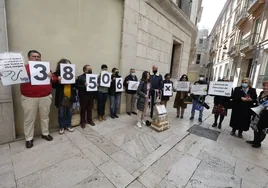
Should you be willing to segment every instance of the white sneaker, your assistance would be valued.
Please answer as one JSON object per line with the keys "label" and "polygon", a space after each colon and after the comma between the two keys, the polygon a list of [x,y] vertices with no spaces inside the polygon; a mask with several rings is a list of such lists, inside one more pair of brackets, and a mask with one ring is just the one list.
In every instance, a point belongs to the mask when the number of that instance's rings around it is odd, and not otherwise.
{"label": "white sneaker", "polygon": [[64,133],[64,129],[60,129],[59,132],[59,134],[63,134]]}
{"label": "white sneaker", "polygon": [[65,129],[68,130],[70,132],[74,132],[74,129],[72,127],[69,127]]}
{"label": "white sneaker", "polygon": [[136,125],[140,128],[142,128],[141,122],[138,122]]}
{"label": "white sneaker", "polygon": [[146,123],[143,119],[141,122],[142,125],[146,125]]}

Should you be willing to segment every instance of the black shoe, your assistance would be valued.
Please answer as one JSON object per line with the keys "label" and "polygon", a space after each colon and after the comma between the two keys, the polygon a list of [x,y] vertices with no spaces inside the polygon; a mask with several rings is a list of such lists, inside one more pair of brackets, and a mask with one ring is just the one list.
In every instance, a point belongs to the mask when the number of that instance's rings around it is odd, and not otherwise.
{"label": "black shoe", "polygon": [[246,141],[246,143],[251,144],[255,144],[255,142],[253,141]]}
{"label": "black shoe", "polygon": [[215,123],[211,126],[213,127],[217,127],[217,123]]}
{"label": "black shoe", "polygon": [[183,119],[183,116],[179,117],[182,119]]}
{"label": "black shoe", "polygon": [[198,120],[201,124],[202,122],[202,118],[199,118]]}
{"label": "black shoe", "polygon": [[46,135],[42,135],[42,138],[48,141],[52,141],[53,139],[54,138],[50,135],[44,136]]}
{"label": "black shoe", "polygon": [[230,134],[230,135],[234,136],[235,135],[235,131],[231,131]]}
{"label": "black shoe", "polygon": [[194,120],[194,117],[190,117],[190,120]]}
{"label": "black shoe", "polygon": [[218,126],[218,129],[221,129],[222,127],[222,125],[220,123]]}
{"label": "black shoe", "polygon": [[113,116],[109,116],[113,119],[115,119],[115,117]]}
{"label": "black shoe", "polygon": [[238,136],[240,138],[244,137],[243,136],[242,133],[239,133]]}
{"label": "black shoe", "polygon": [[26,141],[26,148],[28,148],[28,149],[33,147],[33,140],[29,141]]}
{"label": "black shoe", "polygon": [[93,121],[89,121],[88,124],[92,125],[90,126],[95,126],[95,123]]}
{"label": "black shoe", "polygon": [[114,115],[115,118],[119,118],[117,114]]}
{"label": "black shoe", "polygon": [[261,146],[261,144],[253,144],[252,147],[255,148],[260,148]]}
{"label": "black shoe", "polygon": [[81,128],[84,129],[85,127],[85,123],[81,123]]}
{"label": "black shoe", "polygon": [[129,112],[126,113],[130,116],[131,116],[131,113]]}
{"label": "black shoe", "polygon": [[131,112],[132,114],[137,115],[137,113],[135,112]]}

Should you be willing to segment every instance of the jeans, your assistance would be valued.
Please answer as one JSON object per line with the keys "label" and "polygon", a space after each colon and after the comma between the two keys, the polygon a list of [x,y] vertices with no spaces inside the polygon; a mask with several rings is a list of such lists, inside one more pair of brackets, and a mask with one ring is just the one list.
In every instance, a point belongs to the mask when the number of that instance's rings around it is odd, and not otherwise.
{"label": "jeans", "polygon": [[108,97],[108,93],[106,93],[98,92],[98,116],[103,116],[105,115],[105,111],[106,103]]}
{"label": "jeans", "polygon": [[[195,116],[195,112],[194,105],[192,107],[191,113],[191,117],[194,117]],[[199,118],[202,119],[203,115],[203,110],[200,110],[199,113]]]}
{"label": "jeans", "polygon": [[115,94],[115,96],[110,96],[110,115],[113,116],[117,114],[118,108],[120,103],[121,95],[122,94]]}
{"label": "jeans", "polygon": [[58,109],[58,120],[60,129],[67,128],[71,127],[72,111],[72,108],[67,108],[60,106]]}

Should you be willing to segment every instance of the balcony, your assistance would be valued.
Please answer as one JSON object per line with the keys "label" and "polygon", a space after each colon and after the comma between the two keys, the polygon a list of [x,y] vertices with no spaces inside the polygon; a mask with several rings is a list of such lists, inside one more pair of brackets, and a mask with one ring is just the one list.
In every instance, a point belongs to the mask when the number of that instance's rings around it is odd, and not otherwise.
{"label": "balcony", "polygon": [[228,52],[226,53],[231,57],[233,57],[238,56],[239,52],[239,45],[238,44],[233,46],[232,46]]}
{"label": "balcony", "polygon": [[248,5],[248,12],[249,14],[253,14],[257,9],[265,3],[265,0],[249,0]]}
{"label": "balcony", "polygon": [[255,33],[251,34],[245,38],[243,39],[242,40],[240,44],[240,51],[247,51],[252,50],[257,44],[259,35],[258,33]]}
{"label": "balcony", "polygon": [[237,27],[241,26],[247,19],[248,15],[249,15],[247,11],[247,9],[249,8],[245,7],[241,10],[240,11],[236,17],[236,18],[235,22]]}

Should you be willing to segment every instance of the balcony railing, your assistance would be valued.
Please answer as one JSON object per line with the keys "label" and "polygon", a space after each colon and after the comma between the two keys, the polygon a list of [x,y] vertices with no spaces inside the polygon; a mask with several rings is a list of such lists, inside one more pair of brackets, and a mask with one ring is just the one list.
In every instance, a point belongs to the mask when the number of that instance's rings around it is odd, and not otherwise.
{"label": "balcony railing", "polygon": [[236,18],[235,22],[237,26],[241,25],[247,18],[248,14],[247,9],[249,8],[245,7],[241,10],[240,11],[236,17]]}
{"label": "balcony railing", "polygon": [[236,56],[238,54],[239,50],[239,45],[238,44],[233,46],[232,46],[228,52],[228,55],[231,56]]}
{"label": "balcony railing", "polygon": [[252,34],[251,34],[245,38],[243,39],[242,40],[240,44],[240,50],[243,50],[247,48],[251,49],[257,44],[259,35],[258,33],[254,33]]}

